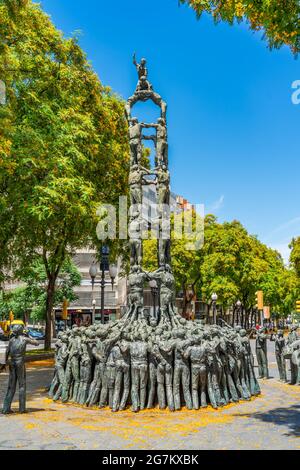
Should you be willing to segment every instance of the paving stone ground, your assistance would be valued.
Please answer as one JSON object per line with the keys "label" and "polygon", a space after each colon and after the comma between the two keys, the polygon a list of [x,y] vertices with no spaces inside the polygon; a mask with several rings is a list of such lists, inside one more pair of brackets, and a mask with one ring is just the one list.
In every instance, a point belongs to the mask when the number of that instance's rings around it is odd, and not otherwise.
{"label": "paving stone ground", "polygon": [[[217,411],[210,408],[206,410],[194,411],[183,410],[175,413],[157,410],[145,411],[135,414],[129,410],[119,413],[112,413],[108,410],[90,409],[52,402],[47,397],[45,388],[51,380],[53,372],[53,364],[46,361],[27,365],[28,400],[28,413],[22,416],[17,413],[17,401],[13,402],[16,413],[9,416],[0,415],[0,449],[91,449],[118,450],[143,449],[152,450],[175,449],[180,450],[191,449],[300,449],[300,387],[279,383],[274,356],[274,345],[271,343],[269,356],[271,379],[260,381],[262,395],[248,402],[242,402],[237,405],[231,405]],[[0,374],[0,402],[2,403],[7,383],[8,374]]]}

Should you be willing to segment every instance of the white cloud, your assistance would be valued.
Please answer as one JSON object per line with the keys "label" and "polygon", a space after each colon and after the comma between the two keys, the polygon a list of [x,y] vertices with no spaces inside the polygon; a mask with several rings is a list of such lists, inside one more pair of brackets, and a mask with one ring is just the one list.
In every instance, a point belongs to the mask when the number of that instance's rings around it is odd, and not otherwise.
{"label": "white cloud", "polygon": [[268,234],[266,238],[268,238],[276,234],[287,230],[295,225],[299,224],[299,230],[300,228],[300,217],[297,217],[292,219],[278,226]]}
{"label": "white cloud", "polygon": [[292,238],[296,237],[300,235],[300,217],[295,217],[281,224],[276,227],[263,238],[264,243],[280,252],[286,264],[288,264],[289,260],[290,252],[289,245],[291,242]]}
{"label": "white cloud", "polygon": [[271,248],[278,251],[282,256],[286,265],[290,264],[289,263],[290,251],[291,251],[288,245],[290,244],[288,243],[275,243],[269,245],[270,247]]}
{"label": "white cloud", "polygon": [[224,203],[225,196],[223,195],[221,195],[218,200],[217,200],[214,202],[209,206],[208,207],[208,211],[206,212],[212,213],[217,211],[223,207]]}

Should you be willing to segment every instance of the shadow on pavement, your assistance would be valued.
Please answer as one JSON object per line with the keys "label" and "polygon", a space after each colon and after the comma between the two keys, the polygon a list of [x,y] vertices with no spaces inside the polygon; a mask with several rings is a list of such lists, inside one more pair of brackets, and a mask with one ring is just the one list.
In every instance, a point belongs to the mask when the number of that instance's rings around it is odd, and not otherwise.
{"label": "shadow on pavement", "polygon": [[[53,368],[36,368],[34,369],[27,369],[26,374],[27,378],[27,382],[26,386],[27,390],[27,401],[36,399],[37,398],[47,398],[47,390],[51,382],[53,375]],[[8,373],[0,374],[0,408],[2,404],[7,390],[8,380]],[[18,383],[17,385],[16,393],[14,398],[14,402],[18,401]]]}
{"label": "shadow on pavement", "polygon": [[[276,408],[265,412],[261,412],[251,413],[250,417],[268,423],[285,426],[289,428],[289,432],[283,435],[290,437],[300,437],[300,405],[294,405],[287,408]],[[235,416],[244,417],[249,416],[249,414],[240,414]]]}
{"label": "shadow on pavement", "polygon": [[[47,411],[47,412],[51,411],[53,412],[57,411],[53,409],[37,408],[27,408],[25,413],[22,413],[22,415],[25,415],[38,412],[42,412]],[[2,414],[0,410],[0,416],[12,416],[21,415],[18,410],[18,406],[13,406],[12,409],[12,413],[6,414]]]}

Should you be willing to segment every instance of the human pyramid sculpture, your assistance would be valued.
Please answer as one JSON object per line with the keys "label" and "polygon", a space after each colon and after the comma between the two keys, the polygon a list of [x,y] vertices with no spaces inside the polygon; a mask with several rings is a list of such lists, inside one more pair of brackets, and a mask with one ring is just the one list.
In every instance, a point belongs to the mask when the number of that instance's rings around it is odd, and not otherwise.
{"label": "human pyramid sculpture", "polygon": [[249,340],[246,330],[224,326],[205,326],[198,322],[189,322],[174,312],[171,322],[162,319],[157,325],[157,320],[152,317],[148,323],[144,318],[130,321],[128,317],[105,325],[93,325],[87,328],[74,326],[69,330],[60,333],[57,343],[55,375],[49,393],[51,398],[65,402],[69,401],[83,405],[103,407],[108,406],[115,412],[124,410],[130,403],[134,412],[159,405],[159,409],[180,410],[184,405],[189,409],[197,409],[207,407],[209,403],[214,409],[241,400],[248,400],[253,396],[260,395],[260,388],[254,374],[254,363]]}
{"label": "human pyramid sculpture", "polygon": [[[50,396],[55,400],[70,401],[89,406],[109,407],[114,411],[124,410],[130,403],[134,412],[159,405],[159,409],[179,410],[184,404],[189,409],[197,409],[211,405],[215,408],[241,400],[247,400],[261,392],[254,373],[250,344],[245,330],[234,329],[225,324],[222,328],[218,326],[205,326],[198,322],[189,322],[180,316],[174,306],[175,282],[171,267],[170,238],[164,235],[164,229],[169,224],[167,208],[170,202],[170,177],[168,169],[168,146],[166,116],[167,105],[149,82],[145,58],[138,64],[134,55],[134,64],[137,69],[139,79],[134,95],[128,99],[125,110],[129,125],[130,165],[129,183],[131,204],[129,214],[130,272],[128,278],[128,291],[127,311],[121,319],[113,323],[74,328],[61,333],[57,345],[55,374],[50,390]],[[157,257],[158,269],[150,274],[142,269],[143,254],[142,235],[143,219],[141,207],[143,199],[143,186],[147,184],[154,184],[156,188],[159,226],[157,245]],[[132,106],[139,101],[152,100],[162,111],[156,123],[139,123],[138,119],[131,116]],[[159,288],[159,316],[146,317],[143,303],[145,281],[157,280]],[[154,170],[142,166],[142,140],[154,140],[156,153]],[[143,129],[155,129],[154,135],[143,135]]]}

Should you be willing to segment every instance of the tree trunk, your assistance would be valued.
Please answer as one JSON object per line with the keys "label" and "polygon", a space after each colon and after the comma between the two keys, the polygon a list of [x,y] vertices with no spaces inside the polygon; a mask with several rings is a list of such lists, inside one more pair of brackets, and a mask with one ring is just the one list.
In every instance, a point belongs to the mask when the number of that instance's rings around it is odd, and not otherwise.
{"label": "tree trunk", "polygon": [[54,310],[52,308],[52,336],[55,340],[57,338],[56,329],[55,314]]}
{"label": "tree trunk", "polygon": [[45,339],[45,350],[50,350],[51,348],[51,335],[52,317],[52,313],[54,301],[55,285],[56,279],[54,274],[51,274],[48,278],[47,294],[46,303],[46,318]]}
{"label": "tree trunk", "polygon": [[183,317],[189,320],[191,319],[191,315],[193,308],[193,303],[195,296],[195,291],[193,286],[189,286],[184,288],[184,292],[183,311]]}

